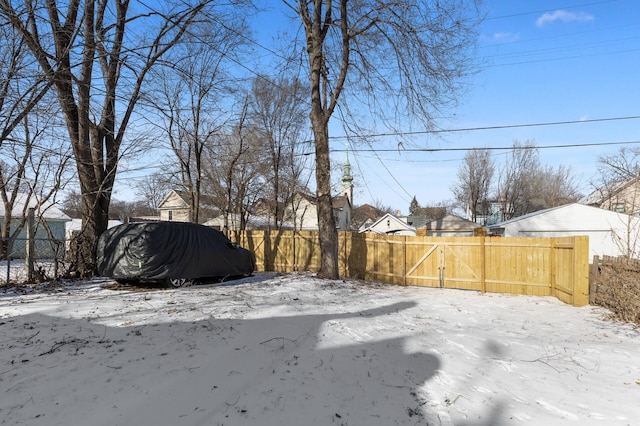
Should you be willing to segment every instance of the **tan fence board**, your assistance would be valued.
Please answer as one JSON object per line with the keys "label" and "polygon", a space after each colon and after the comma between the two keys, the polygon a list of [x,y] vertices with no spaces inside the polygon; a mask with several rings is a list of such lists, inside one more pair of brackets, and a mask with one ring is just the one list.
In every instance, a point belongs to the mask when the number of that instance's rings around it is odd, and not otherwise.
{"label": "tan fence board", "polygon": [[[455,237],[407,237],[339,232],[339,272],[346,277],[404,285],[455,288],[491,292],[540,296],[554,296],[563,301],[578,306],[588,304],[589,280],[588,237],[539,238]],[[320,262],[320,250],[317,232],[270,231],[247,231],[235,235],[238,243],[255,252],[258,270],[285,272],[304,270],[318,270]]]}

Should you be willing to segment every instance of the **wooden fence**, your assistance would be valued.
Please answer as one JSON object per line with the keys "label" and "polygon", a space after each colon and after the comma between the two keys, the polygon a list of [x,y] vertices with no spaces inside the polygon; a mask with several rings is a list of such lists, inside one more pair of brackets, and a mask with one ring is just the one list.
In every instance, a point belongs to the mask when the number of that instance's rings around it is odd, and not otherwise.
{"label": "wooden fence", "polygon": [[[403,285],[464,289],[500,293],[546,296],[554,296],[566,303],[581,306],[589,303],[589,276],[588,237],[535,238],[473,237],[459,237],[391,236],[363,233],[339,232],[339,272],[345,277]],[[258,270],[266,271],[287,272],[303,270],[315,270],[319,268],[320,249],[316,232],[267,231],[244,231],[230,236],[233,240],[256,253]]]}

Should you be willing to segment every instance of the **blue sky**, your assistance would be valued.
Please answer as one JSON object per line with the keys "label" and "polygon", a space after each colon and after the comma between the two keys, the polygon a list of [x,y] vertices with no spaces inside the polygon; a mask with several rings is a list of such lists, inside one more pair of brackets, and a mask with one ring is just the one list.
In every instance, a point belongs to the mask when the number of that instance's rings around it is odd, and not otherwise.
{"label": "blue sky", "polygon": [[[510,147],[514,141],[536,140],[537,146],[637,142],[626,146],[640,146],[640,119],[588,122],[594,120],[640,116],[640,0],[485,0],[486,19],[481,26],[478,54],[479,72],[467,82],[468,88],[457,109],[450,111],[451,118],[438,122],[441,129],[470,129],[505,126],[503,129],[463,131],[415,136],[412,141],[415,147],[454,149],[476,147]],[[423,205],[431,205],[453,199],[450,187],[457,181],[456,173],[465,151],[413,152],[358,152],[356,147],[350,147],[349,158],[355,178],[354,204],[383,204],[406,214],[413,195]],[[571,166],[584,194],[590,192],[597,175],[597,160],[599,156],[616,153],[622,145],[602,145],[587,147],[540,149],[540,157],[542,164]],[[254,32],[260,44],[253,46],[253,59],[263,64],[273,58],[273,52],[263,48],[272,46],[279,33],[297,31],[282,13],[282,2],[275,0],[261,0],[266,10],[255,17]],[[374,147],[397,148],[396,137],[375,139]],[[577,124],[512,127],[508,126],[577,121]],[[333,154],[333,164],[340,165],[346,156],[343,151]],[[332,140],[332,150],[346,149],[344,140]],[[494,151],[497,164],[505,157],[505,151]],[[340,136],[340,131],[334,120],[331,136]],[[116,198],[121,198],[124,192],[116,192]]]}
{"label": "blue sky", "polygon": [[[471,80],[468,93],[462,98],[454,118],[440,123],[443,129],[466,129],[503,126],[577,121],[575,124],[517,127],[494,130],[462,131],[442,134],[438,137],[424,135],[419,143],[432,148],[510,147],[514,140],[535,140],[538,146],[624,142],[640,142],[640,119],[588,122],[596,119],[640,116],[640,3],[636,0],[598,1],[550,1],[496,0],[487,2],[487,19],[482,25],[478,53],[481,66],[480,72]],[[352,152],[349,157],[356,174],[355,204],[380,202],[406,213],[413,194],[422,205],[434,204],[454,198],[449,188],[457,182],[456,173],[465,152],[461,151],[418,153],[378,153],[379,160],[369,153]],[[584,193],[590,192],[597,175],[597,160],[599,156],[617,153],[619,145],[541,149],[540,156],[542,164],[571,166]],[[496,162],[500,162],[505,155],[503,151],[495,151]]]}

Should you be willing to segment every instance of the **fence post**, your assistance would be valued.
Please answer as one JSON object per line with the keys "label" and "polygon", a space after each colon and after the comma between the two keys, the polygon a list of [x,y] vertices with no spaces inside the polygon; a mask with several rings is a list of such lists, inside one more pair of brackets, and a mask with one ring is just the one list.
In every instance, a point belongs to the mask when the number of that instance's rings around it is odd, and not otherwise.
{"label": "fence post", "polygon": [[[352,241],[349,239],[347,237],[348,232],[341,232],[338,236],[342,235],[343,236],[339,239],[342,240],[342,245],[343,253],[341,261],[339,257],[339,266],[341,262],[342,264],[343,272],[342,276],[350,278],[350,274],[348,268],[348,252],[349,248],[348,245],[348,241]],[[349,233],[349,237],[351,237],[351,233]],[[340,240],[339,242],[339,248],[340,246]]]}
{"label": "fence post", "polygon": [[589,244],[589,236],[579,236],[574,238],[574,267],[574,278],[573,301],[573,306],[584,306],[589,304],[589,260],[588,256]]}
{"label": "fence post", "polygon": [[402,251],[403,255],[402,264],[402,268],[403,286],[407,286],[407,236],[404,236],[402,242]]}
{"label": "fence post", "polygon": [[486,247],[485,243],[486,235],[480,236],[481,240],[480,246],[481,266],[481,272],[480,270],[481,278],[480,276],[481,282],[481,291],[483,294],[486,293],[486,252],[485,254]]}
{"label": "fence post", "polygon": [[594,255],[592,264],[590,269],[589,280],[589,304],[592,304],[595,300],[597,289],[598,276],[599,262],[599,255]]}
{"label": "fence post", "polygon": [[26,251],[26,257],[27,279],[28,282],[32,282],[34,275],[34,247],[35,249],[34,240],[34,224],[35,208],[28,208],[27,228],[26,233],[27,238]]}
{"label": "fence post", "polygon": [[556,252],[555,248],[556,244],[556,238],[552,236],[550,243],[550,274],[549,278],[551,287],[550,290],[551,296],[557,297],[556,290],[557,283],[556,272]]}
{"label": "fence post", "polygon": [[271,259],[271,251],[272,253],[271,244],[270,231],[268,230],[263,231],[264,235],[263,250],[264,264],[264,268],[265,272],[269,272],[274,271],[274,268]]}
{"label": "fence post", "polygon": [[10,281],[11,256],[13,249],[13,238],[11,237],[7,240],[6,257],[7,266],[6,269],[6,284],[8,285]]}

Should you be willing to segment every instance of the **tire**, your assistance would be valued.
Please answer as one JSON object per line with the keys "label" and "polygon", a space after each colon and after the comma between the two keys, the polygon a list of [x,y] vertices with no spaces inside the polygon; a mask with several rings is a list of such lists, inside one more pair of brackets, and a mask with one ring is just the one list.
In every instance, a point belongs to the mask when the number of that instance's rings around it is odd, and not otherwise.
{"label": "tire", "polygon": [[187,279],[181,278],[168,278],[167,281],[167,287],[170,288],[179,288],[191,284],[191,281]]}

